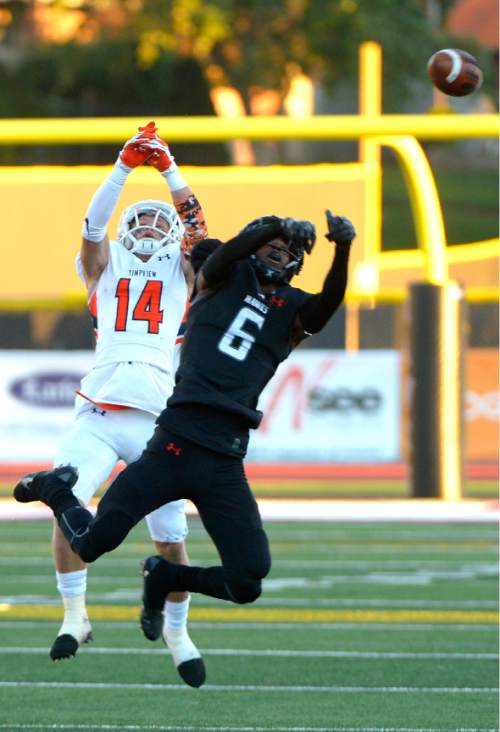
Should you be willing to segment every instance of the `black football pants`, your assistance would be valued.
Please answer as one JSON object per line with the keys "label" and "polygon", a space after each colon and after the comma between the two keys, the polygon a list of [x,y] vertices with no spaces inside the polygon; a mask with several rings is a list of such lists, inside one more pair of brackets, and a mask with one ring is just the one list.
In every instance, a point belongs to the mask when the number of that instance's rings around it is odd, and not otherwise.
{"label": "black football pants", "polygon": [[174,586],[169,587],[169,591],[192,591],[239,603],[253,602],[261,593],[261,580],[269,573],[271,562],[267,537],[264,531],[256,502],[246,479],[242,460],[215,452],[157,427],[142,456],[119,474],[100,501],[95,520],[87,510],[76,505],[54,508],[60,526],[75,552],[86,562],[91,562],[120,545],[130,531],[144,516],[166,503],[182,498],[188,498],[195,504],[205,528],[215,544],[223,566],[205,568],[176,565]]}

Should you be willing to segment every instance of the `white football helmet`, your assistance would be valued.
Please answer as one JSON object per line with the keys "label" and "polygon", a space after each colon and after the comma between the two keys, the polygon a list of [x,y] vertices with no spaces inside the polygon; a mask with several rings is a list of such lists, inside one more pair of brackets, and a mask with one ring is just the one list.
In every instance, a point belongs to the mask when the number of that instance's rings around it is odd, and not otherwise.
{"label": "white football helmet", "polygon": [[[118,240],[125,248],[133,253],[151,255],[163,248],[172,245],[180,248],[185,230],[174,206],[165,202],[157,200],[142,200],[131,205],[123,212],[118,225]],[[140,223],[139,217],[144,214],[154,215],[154,219],[152,223],[145,225]],[[147,229],[159,232],[161,238],[156,238],[149,236],[141,236],[142,231]],[[160,219],[167,223],[169,228],[165,231],[156,225]]]}

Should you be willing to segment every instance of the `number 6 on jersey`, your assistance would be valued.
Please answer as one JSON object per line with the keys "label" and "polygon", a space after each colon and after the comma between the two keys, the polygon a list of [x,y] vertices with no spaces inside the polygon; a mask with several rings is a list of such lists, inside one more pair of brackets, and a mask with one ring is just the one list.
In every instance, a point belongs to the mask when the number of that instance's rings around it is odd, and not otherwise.
{"label": "number 6 on jersey", "polygon": [[218,344],[218,349],[227,355],[239,361],[245,360],[256,338],[242,328],[249,321],[254,323],[260,331],[264,323],[264,317],[247,307],[243,307],[236,316]]}

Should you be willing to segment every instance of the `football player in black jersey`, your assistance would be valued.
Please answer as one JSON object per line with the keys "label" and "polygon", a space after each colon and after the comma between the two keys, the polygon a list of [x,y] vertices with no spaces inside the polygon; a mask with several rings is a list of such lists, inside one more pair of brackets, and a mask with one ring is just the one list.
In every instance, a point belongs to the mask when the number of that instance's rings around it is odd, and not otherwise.
{"label": "football player in black jersey", "polygon": [[342,302],[346,288],[349,250],[356,231],[349,220],[327,211],[328,239],[336,244],[333,261],[320,293],[312,295],[290,285],[291,278],[301,270],[305,254],[310,254],[315,241],[314,226],[307,222],[268,216],[253,221],[225,245],[209,239],[193,250],[193,265],[200,254],[211,252],[199,269],[174,390],[157,422],[157,427],[141,457],[119,474],[99,503],[95,520],[70,491],[78,476],[73,466],[62,466],[23,479],[15,488],[14,497],[23,502],[41,500],[51,507],[62,530],[74,550],[86,563],[119,546],[134,525],[160,505],[183,497],[192,500],[220,555],[222,566],[206,567],[174,565],[158,555],[147,558],[143,564],[144,586],[141,625],[147,639],[159,639],[163,623],[162,611],[166,593],[177,591],[196,592],[237,603],[251,603],[260,596],[262,579],[269,573],[271,562],[269,547],[256,502],[245,476],[243,461],[251,429],[259,426],[262,414],[257,408],[258,397],[281,363],[302,339],[321,330]]}

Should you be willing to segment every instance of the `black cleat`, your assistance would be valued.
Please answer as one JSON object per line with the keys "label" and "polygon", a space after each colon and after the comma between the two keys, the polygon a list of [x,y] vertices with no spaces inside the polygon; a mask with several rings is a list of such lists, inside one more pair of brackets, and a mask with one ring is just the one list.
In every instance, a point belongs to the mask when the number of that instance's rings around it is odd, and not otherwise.
{"label": "black cleat", "polygon": [[13,495],[16,501],[22,503],[27,503],[38,500],[35,494],[32,492],[31,487],[33,480],[37,473],[29,473],[20,480],[14,488]]}
{"label": "black cleat", "polygon": [[180,676],[186,684],[192,687],[197,688],[201,687],[205,682],[206,678],[206,672],[204,663],[202,658],[197,658],[182,663],[176,668]]}
{"label": "black cleat", "polygon": [[169,564],[162,556],[152,556],[141,562],[141,572],[144,578],[143,585],[143,604],[140,615],[140,624],[143,632],[146,638],[152,641],[156,640],[161,636],[164,622],[163,610],[166,596],[169,590],[165,585],[164,576],[160,579],[158,570],[163,570],[167,568]]}
{"label": "black cleat", "polygon": [[63,489],[71,490],[78,479],[78,472],[76,468],[70,465],[59,466],[49,471],[43,471],[28,474],[21,479],[14,488],[13,495],[16,501],[23,503],[27,503],[39,500],[46,502],[54,492]]}
{"label": "black cleat", "polygon": [[50,658],[54,661],[60,660],[72,657],[74,657],[79,647],[78,641],[72,635],[64,634],[56,638],[50,650]]}
{"label": "black cleat", "polygon": [[50,650],[50,658],[54,661],[70,658],[75,656],[78,649],[81,644],[90,642],[93,638],[91,630],[80,642],[72,635],[68,634],[59,635],[54,641]]}

